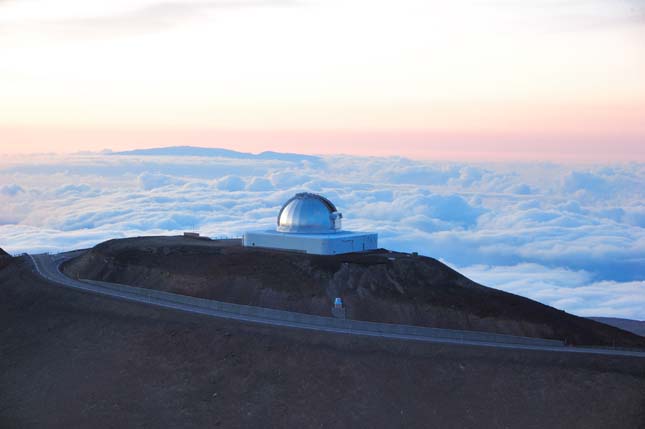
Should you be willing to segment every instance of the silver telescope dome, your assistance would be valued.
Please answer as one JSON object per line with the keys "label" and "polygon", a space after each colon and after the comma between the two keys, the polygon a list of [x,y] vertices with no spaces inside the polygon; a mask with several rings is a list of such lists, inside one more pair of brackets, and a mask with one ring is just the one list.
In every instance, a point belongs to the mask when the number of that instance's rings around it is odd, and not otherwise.
{"label": "silver telescope dome", "polygon": [[333,203],[326,198],[320,195],[312,193],[298,193],[284,204],[278,215],[277,224],[277,231],[281,232],[296,233],[331,233],[339,231],[341,227],[342,214],[338,212]]}

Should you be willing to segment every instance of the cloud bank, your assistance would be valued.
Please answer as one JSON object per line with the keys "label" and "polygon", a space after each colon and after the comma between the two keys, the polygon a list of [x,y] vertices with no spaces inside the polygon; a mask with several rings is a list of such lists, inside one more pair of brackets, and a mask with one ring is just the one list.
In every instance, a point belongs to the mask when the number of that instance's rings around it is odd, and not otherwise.
{"label": "cloud bank", "polygon": [[416,161],[400,158],[362,158],[346,156],[276,158],[260,159],[190,156],[153,156],[98,154],[9,158],[0,164],[0,246],[13,253],[64,250],[87,247],[109,238],[153,234],[175,234],[194,229],[211,236],[239,236],[249,228],[273,228],[279,206],[296,191],[320,192],[332,199],[344,214],[345,228],[379,231],[380,245],[391,249],[417,252],[445,261],[478,282],[535,299],[576,314],[645,319],[645,164],[581,167],[552,164],[472,164]]}

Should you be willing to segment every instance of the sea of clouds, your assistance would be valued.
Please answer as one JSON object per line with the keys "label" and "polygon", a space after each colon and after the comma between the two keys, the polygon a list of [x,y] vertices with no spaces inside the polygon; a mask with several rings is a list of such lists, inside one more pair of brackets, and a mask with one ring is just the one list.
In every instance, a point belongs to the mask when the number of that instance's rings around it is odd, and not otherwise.
{"label": "sea of clouds", "polygon": [[479,283],[516,293],[582,316],[611,316],[645,320],[645,165],[638,163],[600,166],[527,163],[474,164],[416,161],[407,159],[336,156],[274,159],[197,156],[155,156],[100,154],[10,156],[0,160],[0,247],[12,253],[68,250],[89,247],[110,238],[155,234],[177,234],[194,229],[205,235],[239,237],[246,229],[273,228],[280,205],[296,192],[307,191],[325,194],[343,211],[345,229],[378,231],[380,246],[395,250],[417,252],[440,259]]}

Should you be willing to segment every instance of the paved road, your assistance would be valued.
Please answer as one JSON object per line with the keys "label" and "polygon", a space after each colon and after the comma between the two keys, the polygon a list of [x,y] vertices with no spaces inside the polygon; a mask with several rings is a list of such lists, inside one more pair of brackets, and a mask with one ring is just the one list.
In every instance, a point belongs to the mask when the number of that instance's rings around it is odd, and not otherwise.
{"label": "paved road", "polygon": [[283,327],[288,327],[343,334],[368,336],[402,340],[410,340],[426,342],[525,350],[529,350],[568,353],[578,353],[620,356],[645,357],[645,352],[577,347],[528,345],[444,338],[396,333],[378,332],[346,328],[329,327],[288,320],[279,320],[228,312],[152,297],[148,297],[113,289],[106,285],[101,285],[79,281],[66,276],[59,269],[60,265],[65,261],[81,253],[81,251],[55,255],[42,254],[30,256],[39,275],[56,284],[93,293],[136,302],[187,312],[210,316]]}

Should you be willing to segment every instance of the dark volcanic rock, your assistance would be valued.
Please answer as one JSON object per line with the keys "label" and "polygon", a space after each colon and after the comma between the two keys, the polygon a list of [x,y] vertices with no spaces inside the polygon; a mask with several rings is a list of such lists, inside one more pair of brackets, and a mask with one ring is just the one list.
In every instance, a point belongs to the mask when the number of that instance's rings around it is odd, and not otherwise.
{"label": "dark volcanic rock", "polygon": [[1,248],[0,249],[0,269],[1,269],[9,265],[13,259],[11,255],[10,255]]}
{"label": "dark volcanic rock", "polygon": [[242,247],[238,240],[202,241],[176,237],[143,237],[108,241],[100,244],[81,257],[67,263],[64,269],[69,276],[128,284],[216,300],[329,316],[333,297],[343,297],[349,319],[495,332],[514,335],[562,339],[574,344],[615,345],[645,347],[645,339],[613,327],[587,319],[578,317],[528,299],[477,284],[433,258],[380,250],[364,253],[324,256]]}

